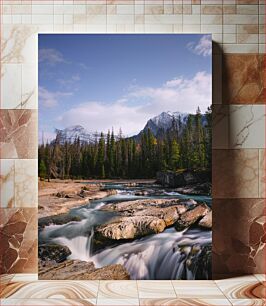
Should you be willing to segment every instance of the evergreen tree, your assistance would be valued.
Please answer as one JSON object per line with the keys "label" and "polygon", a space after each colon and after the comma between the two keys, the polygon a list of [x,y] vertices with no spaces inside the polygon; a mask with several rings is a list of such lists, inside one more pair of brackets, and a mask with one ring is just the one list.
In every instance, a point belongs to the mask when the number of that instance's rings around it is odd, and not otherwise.
{"label": "evergreen tree", "polygon": [[45,179],[46,177],[46,173],[47,175],[46,170],[47,172],[46,166],[44,160],[41,160],[39,167],[39,175],[41,179]]}

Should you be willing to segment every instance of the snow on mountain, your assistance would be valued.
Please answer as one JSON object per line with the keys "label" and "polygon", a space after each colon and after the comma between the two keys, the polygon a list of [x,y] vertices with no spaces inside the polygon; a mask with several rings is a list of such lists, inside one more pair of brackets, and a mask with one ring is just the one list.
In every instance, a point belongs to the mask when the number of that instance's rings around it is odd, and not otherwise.
{"label": "snow on mountain", "polygon": [[94,141],[96,135],[92,133],[90,133],[84,128],[80,125],[73,125],[75,126],[71,126],[62,130],[56,129],[57,139],[62,143],[67,141],[72,143],[73,142],[77,139],[79,138],[80,141],[89,143]]}
{"label": "snow on mountain", "polygon": [[179,121],[179,119],[183,125],[186,122],[188,115],[187,113],[176,112],[172,112],[168,111],[169,112],[163,112],[157,116],[153,117],[154,118],[149,119],[144,128],[140,133],[143,131],[147,131],[149,128],[155,136],[157,134],[160,129],[165,130],[170,129],[173,123],[173,120]]}
{"label": "snow on mountain", "polygon": [[[181,120],[181,128],[185,124],[189,115],[188,113],[174,112],[167,111],[160,114],[148,120],[144,128],[136,135],[132,138],[138,139],[144,131],[150,130],[156,137],[161,130],[165,131],[171,128],[174,120],[178,124]],[[73,143],[78,137],[81,142],[91,143],[95,143],[95,139],[99,139],[100,133],[94,132],[96,133],[90,133],[84,128],[80,125],[76,125],[60,130],[58,129],[56,130],[57,136],[60,142],[63,143],[66,141]],[[203,122],[207,121],[204,114],[202,117]],[[106,140],[107,136],[108,135],[104,135]],[[116,139],[119,136],[115,136]]]}

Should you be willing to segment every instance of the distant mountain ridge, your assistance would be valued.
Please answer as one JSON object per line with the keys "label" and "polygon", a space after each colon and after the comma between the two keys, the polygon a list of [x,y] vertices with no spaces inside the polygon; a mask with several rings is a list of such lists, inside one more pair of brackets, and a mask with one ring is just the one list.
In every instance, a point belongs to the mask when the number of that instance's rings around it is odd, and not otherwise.
{"label": "distant mountain ridge", "polygon": [[[181,129],[186,123],[189,115],[188,113],[174,112],[167,111],[160,114],[148,120],[146,124],[142,130],[137,134],[137,135],[130,137],[134,139],[139,140],[142,134],[150,129],[154,136],[158,136],[160,132],[169,130],[172,126],[174,121],[178,125],[180,120]],[[80,142],[91,143],[95,142],[95,139],[100,137],[100,133],[96,132],[92,133],[87,131],[85,128],[80,125],[74,125],[61,130],[60,129],[56,129],[57,138],[60,143],[69,142],[73,143],[78,138]],[[203,123],[206,119],[205,115],[202,115]],[[107,134],[104,134],[104,137],[107,138]],[[117,138],[117,136],[114,137]]]}
{"label": "distant mountain ridge", "polygon": [[150,129],[154,136],[157,136],[158,132],[161,130],[165,131],[171,128],[174,120],[177,122],[181,121],[181,125],[185,124],[189,115],[188,113],[174,112],[166,111],[168,112],[163,112],[157,116],[154,117],[148,120],[145,126],[141,132],[137,135],[134,137],[139,137],[143,132],[147,132],[148,129]]}
{"label": "distant mountain ridge", "polygon": [[95,133],[89,133],[85,128],[80,125],[76,125],[60,130],[61,129],[56,129],[57,140],[61,143],[68,142],[72,143],[77,139],[78,139],[82,142],[90,143],[94,142],[95,138]]}

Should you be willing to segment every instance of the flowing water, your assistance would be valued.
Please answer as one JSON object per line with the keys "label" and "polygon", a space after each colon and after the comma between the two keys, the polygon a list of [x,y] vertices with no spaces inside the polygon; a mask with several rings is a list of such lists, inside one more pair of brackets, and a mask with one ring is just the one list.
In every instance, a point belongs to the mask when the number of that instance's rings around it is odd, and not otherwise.
{"label": "flowing water", "polygon": [[[94,201],[87,205],[73,209],[68,213],[83,219],[79,222],[75,221],[62,225],[51,225],[47,226],[40,232],[39,237],[40,243],[54,243],[67,246],[71,251],[70,259],[77,259],[87,261],[93,261],[97,268],[113,264],[122,264],[130,274],[131,279],[195,279],[199,268],[197,264],[200,260],[204,247],[211,245],[211,231],[202,229],[195,227],[178,233],[172,226],[160,234],[150,235],[130,242],[109,246],[99,251],[95,251],[93,244],[94,228],[114,217],[115,213],[100,210],[108,203],[112,203],[131,200],[136,200],[148,198],[167,198],[193,199],[211,205],[211,198],[204,196],[192,196],[184,195],[154,186],[140,185],[129,187],[123,184],[108,184],[104,187],[117,190],[118,194]],[[156,191],[152,195],[146,196],[136,196],[135,193],[148,188]],[[208,279],[208,272],[203,269],[201,273],[201,278]],[[191,262],[196,264],[188,265]]]}

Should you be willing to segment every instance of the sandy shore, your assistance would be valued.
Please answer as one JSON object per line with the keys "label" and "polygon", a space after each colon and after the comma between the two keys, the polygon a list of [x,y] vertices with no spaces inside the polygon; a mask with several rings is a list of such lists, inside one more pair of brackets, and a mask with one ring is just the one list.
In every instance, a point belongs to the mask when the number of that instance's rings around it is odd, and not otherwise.
{"label": "sandy shore", "polygon": [[71,209],[78,206],[83,205],[87,203],[91,200],[101,199],[111,194],[111,191],[102,191],[101,188],[102,188],[101,184],[85,184],[81,181],[64,180],[64,181],[55,180],[51,180],[50,182],[39,181],[39,193],[38,198],[39,218],[43,217],[56,215],[66,213]]}
{"label": "sandy shore", "polygon": [[156,180],[51,180],[50,182],[44,181],[39,181],[39,194],[38,196],[39,218],[43,217],[56,215],[66,213],[71,209],[75,207],[83,205],[87,203],[92,200],[100,199],[115,193],[111,190],[102,190],[102,183],[108,182],[127,183],[154,183]]}

